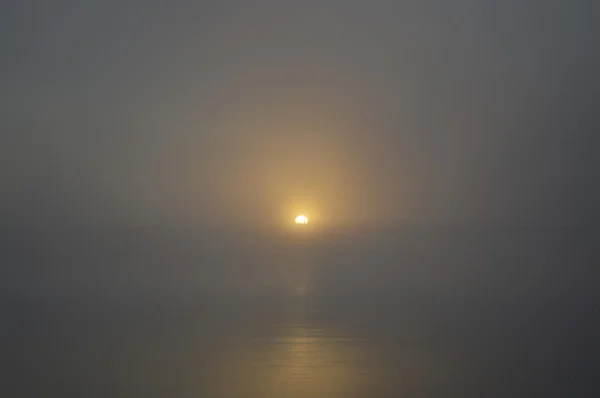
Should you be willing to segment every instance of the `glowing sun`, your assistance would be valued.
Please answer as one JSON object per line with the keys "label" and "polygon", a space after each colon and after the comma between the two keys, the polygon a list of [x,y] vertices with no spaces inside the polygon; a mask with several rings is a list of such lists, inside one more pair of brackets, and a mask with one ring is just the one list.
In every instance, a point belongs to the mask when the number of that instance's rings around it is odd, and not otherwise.
{"label": "glowing sun", "polygon": [[298,224],[308,224],[308,218],[306,216],[302,215],[298,215],[295,219],[295,223]]}

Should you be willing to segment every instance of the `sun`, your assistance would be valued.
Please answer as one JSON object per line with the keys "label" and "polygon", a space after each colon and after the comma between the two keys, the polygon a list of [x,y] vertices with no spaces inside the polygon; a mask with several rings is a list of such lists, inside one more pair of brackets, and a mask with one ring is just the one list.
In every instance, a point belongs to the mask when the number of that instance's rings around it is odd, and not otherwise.
{"label": "sun", "polygon": [[295,223],[298,224],[308,224],[308,218],[304,215],[298,215],[295,219]]}

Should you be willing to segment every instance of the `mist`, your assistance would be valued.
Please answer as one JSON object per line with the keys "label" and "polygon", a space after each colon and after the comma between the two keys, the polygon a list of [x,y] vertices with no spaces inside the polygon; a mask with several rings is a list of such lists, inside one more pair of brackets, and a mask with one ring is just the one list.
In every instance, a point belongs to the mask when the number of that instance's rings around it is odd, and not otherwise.
{"label": "mist", "polygon": [[598,102],[598,53],[595,48],[597,6],[584,2],[527,1],[521,2],[462,1],[450,3],[432,0],[400,3],[326,2],[292,6],[269,2],[149,4],[134,1],[72,4],[68,2],[3,2],[1,74],[5,83],[2,93],[2,214],[7,223],[141,224],[262,225],[281,223],[286,203],[309,202],[324,224],[477,222],[482,223],[585,223],[597,218],[597,160],[592,152],[597,143],[598,120],[592,105]]}
{"label": "mist", "polygon": [[[13,397],[283,397],[598,396],[598,333],[600,160],[599,156],[600,52],[598,48],[600,5],[586,0],[559,0],[253,1],[124,0],[88,1],[0,0],[0,302],[3,369],[0,390]],[[307,217],[307,225],[293,223],[299,214]]]}

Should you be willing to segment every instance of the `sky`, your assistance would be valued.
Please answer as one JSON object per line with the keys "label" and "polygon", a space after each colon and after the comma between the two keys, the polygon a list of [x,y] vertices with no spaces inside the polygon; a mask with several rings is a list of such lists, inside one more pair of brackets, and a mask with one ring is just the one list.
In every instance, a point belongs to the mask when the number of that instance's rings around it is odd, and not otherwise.
{"label": "sky", "polygon": [[599,5],[592,1],[524,0],[426,0],[384,1],[330,0],[294,2],[268,1],[107,0],[103,1],[1,0],[0,5],[0,215],[4,225],[52,225],[56,224],[260,226],[290,222],[300,211],[321,225],[424,223],[590,224],[598,220],[600,159],[596,154],[600,121],[596,107],[600,100]]}
{"label": "sky", "polygon": [[[128,394],[152,388],[152,396],[174,389],[211,397],[242,385],[245,394],[273,387],[287,393],[312,391],[381,393],[415,383],[417,395],[454,391],[524,391],[527,396],[559,394],[562,385],[581,395],[597,385],[600,275],[600,111],[600,0],[0,0],[0,298],[2,337],[10,363],[8,388],[83,396]],[[292,224],[298,213],[309,217],[308,227]]]}

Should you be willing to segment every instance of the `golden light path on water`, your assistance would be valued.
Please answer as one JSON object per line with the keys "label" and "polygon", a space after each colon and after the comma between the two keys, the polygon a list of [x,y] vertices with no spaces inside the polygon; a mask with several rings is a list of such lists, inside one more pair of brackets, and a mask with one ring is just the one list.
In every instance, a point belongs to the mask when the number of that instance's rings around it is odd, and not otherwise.
{"label": "golden light path on water", "polygon": [[287,325],[279,336],[266,340],[248,338],[229,342],[229,352],[222,354],[216,368],[217,376],[214,380],[216,384],[214,390],[222,392],[226,396],[236,396],[270,398],[291,397],[333,397],[364,396],[387,384],[378,379],[385,375],[369,372],[365,364],[373,360],[376,353],[368,348],[368,341],[347,336],[299,323]]}

